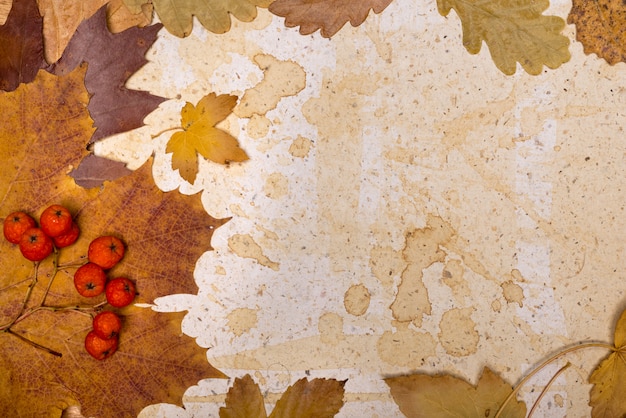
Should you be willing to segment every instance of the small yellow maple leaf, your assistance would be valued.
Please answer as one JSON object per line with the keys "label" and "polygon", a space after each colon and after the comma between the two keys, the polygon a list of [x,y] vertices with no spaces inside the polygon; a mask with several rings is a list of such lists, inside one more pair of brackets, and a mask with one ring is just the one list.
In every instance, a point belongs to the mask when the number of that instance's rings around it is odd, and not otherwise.
{"label": "small yellow maple leaf", "polygon": [[592,417],[621,417],[626,416],[626,309],[621,315],[617,322],[615,330],[614,339],[615,351],[608,355],[591,374],[589,381],[593,386],[590,392],[590,399],[589,403],[592,408]]}
{"label": "small yellow maple leaf", "polygon": [[166,149],[166,153],[172,153],[172,169],[178,169],[182,177],[187,181],[193,184],[198,172],[198,154],[209,160],[222,164],[226,164],[230,162],[241,162],[247,160],[248,156],[239,146],[237,139],[228,133],[214,126],[224,120],[232,111],[237,102],[237,97],[229,95],[218,95],[211,93],[201,99],[196,106],[187,102],[181,111],[181,126],[184,131],[174,133],[169,140]]}

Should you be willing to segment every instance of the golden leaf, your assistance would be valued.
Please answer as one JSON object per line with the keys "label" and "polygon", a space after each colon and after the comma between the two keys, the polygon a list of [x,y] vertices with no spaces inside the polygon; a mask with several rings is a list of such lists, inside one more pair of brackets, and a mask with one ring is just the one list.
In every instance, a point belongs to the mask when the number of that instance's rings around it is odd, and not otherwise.
{"label": "golden leaf", "polygon": [[267,416],[264,404],[264,400],[258,385],[253,380],[250,375],[246,375],[242,378],[236,378],[233,385],[229,390],[225,401],[226,406],[220,408],[219,413],[220,418],[266,418]]}
{"label": "golden leaf", "polygon": [[[478,383],[474,386],[463,380],[450,375],[444,374],[432,376],[424,374],[417,374],[388,378],[384,381],[389,385],[393,399],[398,405],[402,413],[409,418],[459,418],[486,418],[494,416],[504,401],[512,392],[512,387],[499,376],[488,368],[484,368]],[[526,405],[512,398],[506,405],[500,416],[510,418],[524,418],[526,414]]]}
{"label": "golden leaf", "polygon": [[568,38],[560,34],[565,26],[564,20],[556,16],[545,16],[541,14],[549,5],[549,0],[487,0],[483,1],[461,0],[437,0],[440,15],[447,16],[451,9],[455,9],[462,22],[463,32],[463,43],[470,54],[478,54],[484,40],[496,65],[504,74],[511,75],[516,72],[516,62],[520,63],[526,72],[533,75],[541,74],[543,65],[555,69],[570,59]]}
{"label": "golden leaf", "polygon": [[615,351],[607,356],[590,375],[589,383],[594,385],[590,392],[590,399],[589,403],[592,408],[592,417],[622,417],[626,416],[626,309],[621,315],[617,322],[614,337],[614,341]]}
{"label": "golden leaf", "polygon": [[248,159],[247,154],[239,147],[237,139],[220,129],[214,126],[224,120],[232,111],[237,101],[237,96],[224,95],[216,96],[213,92],[201,99],[196,106],[188,102],[181,111],[181,124],[183,131],[174,133],[168,142],[166,152],[172,154],[172,169],[178,169],[181,175],[187,182],[194,183],[198,170],[198,162],[197,153],[205,158],[220,164],[226,164],[230,162],[241,162]]}

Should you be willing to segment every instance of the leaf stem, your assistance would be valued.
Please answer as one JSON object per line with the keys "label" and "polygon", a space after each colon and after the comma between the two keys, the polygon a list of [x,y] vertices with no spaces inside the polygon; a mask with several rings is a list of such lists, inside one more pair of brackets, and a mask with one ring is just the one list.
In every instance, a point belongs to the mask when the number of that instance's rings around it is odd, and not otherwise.
{"label": "leaf stem", "polygon": [[528,414],[527,418],[531,418],[537,407],[539,406],[540,402],[551,386],[560,374],[562,374],[565,370],[571,366],[571,364],[568,360],[568,362],[556,372],[548,382],[539,395]]}
{"label": "leaf stem", "polygon": [[175,130],[183,130],[183,128],[181,127],[172,127],[164,129],[153,135],[151,135],[151,139],[154,139],[158,137],[167,132]]}
{"label": "leaf stem", "polygon": [[13,331],[9,328],[4,331],[31,345],[48,353],[58,357],[62,357],[62,353],[53,350],[39,344]]}
{"label": "leaf stem", "polygon": [[523,378],[519,381],[507,398],[502,403],[494,417],[495,418],[499,418],[508,402],[513,398],[524,384],[547,365],[561,357],[572,352],[589,348],[604,348],[612,351],[616,351],[616,348],[611,344],[600,342],[586,342],[575,345],[562,350],[551,356],[536,367]]}

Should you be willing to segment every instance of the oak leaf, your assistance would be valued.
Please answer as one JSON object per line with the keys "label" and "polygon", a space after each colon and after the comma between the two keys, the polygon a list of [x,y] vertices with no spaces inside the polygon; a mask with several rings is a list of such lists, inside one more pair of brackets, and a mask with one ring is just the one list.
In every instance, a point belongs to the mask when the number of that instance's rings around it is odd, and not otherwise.
{"label": "oak leaf", "polygon": [[249,156],[239,147],[236,137],[214,126],[226,118],[232,111],[237,102],[237,97],[229,95],[218,95],[211,93],[202,98],[196,106],[187,102],[181,111],[181,122],[182,132],[173,133],[166,147],[166,153],[172,153],[172,169],[178,169],[182,177],[188,182],[194,184],[198,171],[198,154],[209,160],[222,164],[226,164],[230,162],[241,162],[247,160]]}
{"label": "oak leaf", "polygon": [[576,25],[576,39],[583,44],[584,52],[588,54],[596,53],[598,57],[605,59],[611,65],[621,62],[626,62],[626,9],[623,0],[599,0],[589,1],[573,0],[572,7],[568,16],[568,23]]}
{"label": "oak leaf", "polygon": [[519,62],[525,71],[533,75],[540,74],[544,65],[551,69],[555,69],[570,59],[569,47],[569,39],[560,33],[565,28],[565,22],[560,17],[542,15],[543,11],[549,7],[549,0],[487,0],[483,1],[453,0],[437,0],[440,15],[447,16],[451,9],[455,9],[462,22],[463,34],[463,44],[470,54],[476,54],[480,51],[482,42],[486,43],[496,67],[509,76],[516,72],[516,62]]}
{"label": "oak leaf", "polygon": [[589,378],[589,383],[593,385],[590,392],[590,399],[589,403],[592,408],[592,417],[622,417],[626,416],[626,309],[621,315],[616,324],[614,335],[614,351],[603,360],[592,373]]}
{"label": "oak leaf", "polygon": [[321,36],[329,38],[334,35],[349,21],[351,25],[355,27],[363,23],[372,9],[376,13],[381,13],[393,0],[319,0],[315,1],[307,0],[276,0],[267,8],[270,12],[278,16],[285,17],[285,26],[290,27],[300,26],[300,34],[307,35],[321,29]]}
{"label": "oak leaf", "polygon": [[[481,418],[494,416],[504,401],[512,393],[512,387],[499,376],[488,368],[484,369],[475,387],[464,380],[447,374],[441,374],[433,376],[418,373],[404,376],[386,378],[385,381],[390,388],[391,394],[403,414],[409,418],[420,417],[428,418],[435,417],[443,418],[448,417]],[[501,416],[509,418],[524,418],[526,414],[526,405],[512,398],[504,407]]]}
{"label": "oak leaf", "polygon": [[95,142],[101,139],[118,133],[122,133],[143,126],[143,119],[166,99],[151,94],[145,91],[126,89],[125,84],[129,77],[147,63],[145,53],[154,42],[162,24],[156,24],[142,28],[134,27],[115,34],[108,30],[106,18],[106,7],[101,7],[94,15],[80,24],[61,57],[57,62],[50,66],[49,71],[56,75],[65,75],[72,71],[84,61],[89,64],[84,84],[91,95],[89,103],[89,111],[94,121],[96,130],[89,142]]}
{"label": "oak leaf", "polygon": [[[187,36],[191,33],[193,25],[193,15],[208,30],[215,33],[225,33],[230,29],[231,23],[230,16],[231,14],[240,21],[247,22],[253,21],[257,15],[257,7],[267,7],[273,0],[213,0],[209,1],[203,0],[152,0],[151,2],[160,20],[168,31],[174,35],[182,38]],[[138,13],[143,4],[147,2],[146,0],[123,0],[133,13]]]}
{"label": "oak leaf", "polygon": [[109,359],[99,363],[84,352],[83,343],[97,305],[104,301],[104,295],[89,299],[79,296],[74,288],[72,277],[77,267],[84,262],[89,241],[100,235],[110,234],[122,237],[127,247],[124,259],[109,272],[110,277],[125,276],[135,281],[138,291],[137,302],[151,302],[157,297],[174,293],[193,293],[198,290],[193,277],[194,264],[203,252],[211,249],[210,242],[214,230],[225,222],[211,217],[203,210],[199,195],[185,196],[175,192],[164,193],[157,188],[150,175],[151,162],[114,183],[105,183],[104,188],[82,189],[66,174],[88,154],[85,145],[94,130],[88,109],[89,94],[84,85],[86,64],[59,78],[41,69],[32,83],[22,84],[13,92],[0,94],[0,111],[6,123],[0,124],[0,218],[15,210],[24,210],[37,219],[44,208],[55,202],[69,207],[82,232],[74,246],[60,249],[58,257],[52,256],[40,263],[38,268],[23,258],[15,245],[0,239],[0,369],[0,416],[58,416],[68,406],[80,405],[84,416],[136,416],[145,405],[159,402],[180,403],[186,388],[204,378],[225,376],[207,362],[205,349],[198,347],[192,338],[181,335],[180,322],[184,314],[163,314],[130,306],[117,311],[124,318],[119,350]]}
{"label": "oak leaf", "polygon": [[14,0],[11,10],[5,22],[0,28],[0,90],[9,91],[15,90],[20,83],[28,83],[34,79],[39,69],[45,65],[43,41],[41,34],[43,25],[43,20],[39,14],[36,0]]}
{"label": "oak leaf", "polygon": [[[346,381],[338,381],[334,379],[321,379],[317,378],[310,381],[306,378],[302,378],[288,388],[278,401],[269,417],[274,418],[327,418],[334,417],[339,411],[343,405],[344,387]],[[221,407],[219,412],[220,418],[263,418],[267,417],[263,399],[259,387],[248,374],[242,378],[237,378],[227,395],[225,407]]]}

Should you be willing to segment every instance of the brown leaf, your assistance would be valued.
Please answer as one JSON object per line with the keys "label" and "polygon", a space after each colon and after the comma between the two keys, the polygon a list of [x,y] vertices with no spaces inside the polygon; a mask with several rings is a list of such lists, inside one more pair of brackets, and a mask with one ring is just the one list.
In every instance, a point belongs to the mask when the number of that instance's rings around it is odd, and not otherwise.
{"label": "brown leaf", "polygon": [[[191,338],[181,336],[180,323],[183,314],[164,315],[130,306],[120,310],[124,320],[119,352],[103,362],[94,361],[83,350],[83,340],[88,329],[94,306],[104,300],[103,296],[89,299],[79,296],[73,286],[72,276],[78,264],[84,263],[88,243],[98,235],[113,234],[122,238],[128,248],[124,259],[109,272],[109,277],[126,276],[135,281],[138,291],[137,302],[151,301],[156,297],[176,293],[191,293],[197,290],[193,273],[198,256],[209,249],[212,232],[226,221],[213,219],[203,209],[199,195],[185,196],[175,192],[164,193],[157,188],[150,175],[151,161],[133,173],[103,187],[86,190],[78,186],[66,173],[87,155],[85,144],[93,130],[87,106],[89,95],[83,83],[86,70],[84,65],[61,78],[41,70],[32,83],[20,85],[13,93],[0,93],[0,110],[7,123],[0,124],[0,217],[16,210],[24,210],[36,218],[48,204],[59,203],[69,208],[82,232],[75,245],[59,250],[58,265],[62,266],[56,274],[52,256],[42,262],[35,274],[32,263],[25,260],[15,245],[0,239],[0,331],[0,350],[1,384],[10,381],[11,390],[0,390],[0,416],[46,416],[56,410],[80,403],[84,416],[136,416],[143,406],[157,402],[180,403],[185,388],[203,378],[224,376],[206,361],[205,350],[199,348]],[[38,344],[63,356],[59,357],[31,345]]]}
{"label": "brown leaf", "polygon": [[339,381],[332,379],[321,379],[317,378],[309,381],[303,377],[293,385],[288,388],[276,404],[269,418],[327,418],[334,417],[339,411],[344,403],[343,398],[345,381]]}
{"label": "brown leaf", "polygon": [[226,406],[220,408],[219,413],[220,418],[266,418],[267,416],[264,404],[264,400],[258,385],[252,379],[250,375],[246,375],[242,378],[236,378],[233,385],[229,390],[226,399]]}
{"label": "brown leaf", "polygon": [[377,13],[381,13],[393,0],[319,0],[315,1],[307,0],[276,0],[269,6],[268,10],[278,16],[285,17],[285,26],[290,27],[300,26],[300,33],[304,35],[310,34],[320,29],[323,37],[329,38],[336,34],[348,21],[355,27],[363,23],[369,14],[370,9]]}
{"label": "brown leaf", "polygon": [[83,61],[89,64],[85,80],[86,88],[92,96],[89,103],[89,110],[97,130],[89,142],[94,142],[114,134],[125,132],[143,126],[143,119],[165,99],[144,91],[132,90],[125,87],[126,80],[147,62],[144,55],[149,47],[153,44],[162,25],[157,24],[141,28],[134,27],[113,35],[108,29],[106,22],[106,10],[103,6],[92,17],[80,24],[60,60],[50,67],[50,71],[57,75],[68,74]]}
{"label": "brown leaf", "polygon": [[34,79],[38,70],[45,65],[43,42],[41,34],[43,25],[43,21],[39,13],[36,0],[14,0],[13,5],[5,23],[0,28],[0,90],[9,91],[15,90],[20,83],[28,83]]}
{"label": "brown leaf", "polygon": [[[388,378],[384,379],[390,388],[392,397],[404,415],[410,418],[419,417],[428,418],[437,417],[441,418],[450,417],[478,418],[493,417],[502,403],[512,391],[512,387],[499,376],[488,368],[484,368],[476,387],[463,380],[446,374],[432,376],[418,373],[410,375]],[[511,398],[500,416],[510,418],[524,418],[526,414],[526,407],[524,403]]]}
{"label": "brown leaf", "polygon": [[[211,0],[209,4],[204,0],[151,0],[158,15],[167,30],[174,35],[182,38],[190,35],[193,25],[194,15],[205,28],[214,33],[225,33],[231,28],[231,14],[240,21],[249,22],[255,19],[257,14],[256,7],[267,7],[273,0]],[[147,0],[123,0],[133,13],[137,13]]]}
{"label": "brown leaf", "polygon": [[132,171],[127,168],[125,163],[116,161],[90,154],[83,159],[78,167],[70,172],[70,175],[78,185],[86,189],[95,187],[99,187],[103,185],[104,181],[111,181],[130,174]]}
{"label": "brown leaf", "polygon": [[572,7],[568,17],[567,22],[576,26],[576,39],[583,44],[584,51],[587,55],[594,53],[605,60],[611,65],[621,62],[626,62],[626,9],[623,0],[573,0]]}
{"label": "brown leaf", "polygon": [[198,170],[198,162],[197,153],[205,158],[220,164],[226,164],[230,162],[241,162],[247,160],[248,156],[239,146],[237,139],[220,129],[214,126],[224,120],[232,111],[237,101],[237,96],[223,95],[217,96],[213,92],[199,100],[197,107],[188,102],[181,111],[181,124],[182,132],[175,132],[169,140],[166,149],[166,153],[172,153],[172,169],[178,169],[182,177],[190,183],[194,183]]}
{"label": "brown leaf", "polygon": [[608,355],[596,368],[590,376],[589,383],[593,385],[590,392],[590,401],[589,403],[592,408],[592,417],[622,417],[626,416],[626,309],[621,315],[616,324],[615,330],[614,341],[615,351]]}

